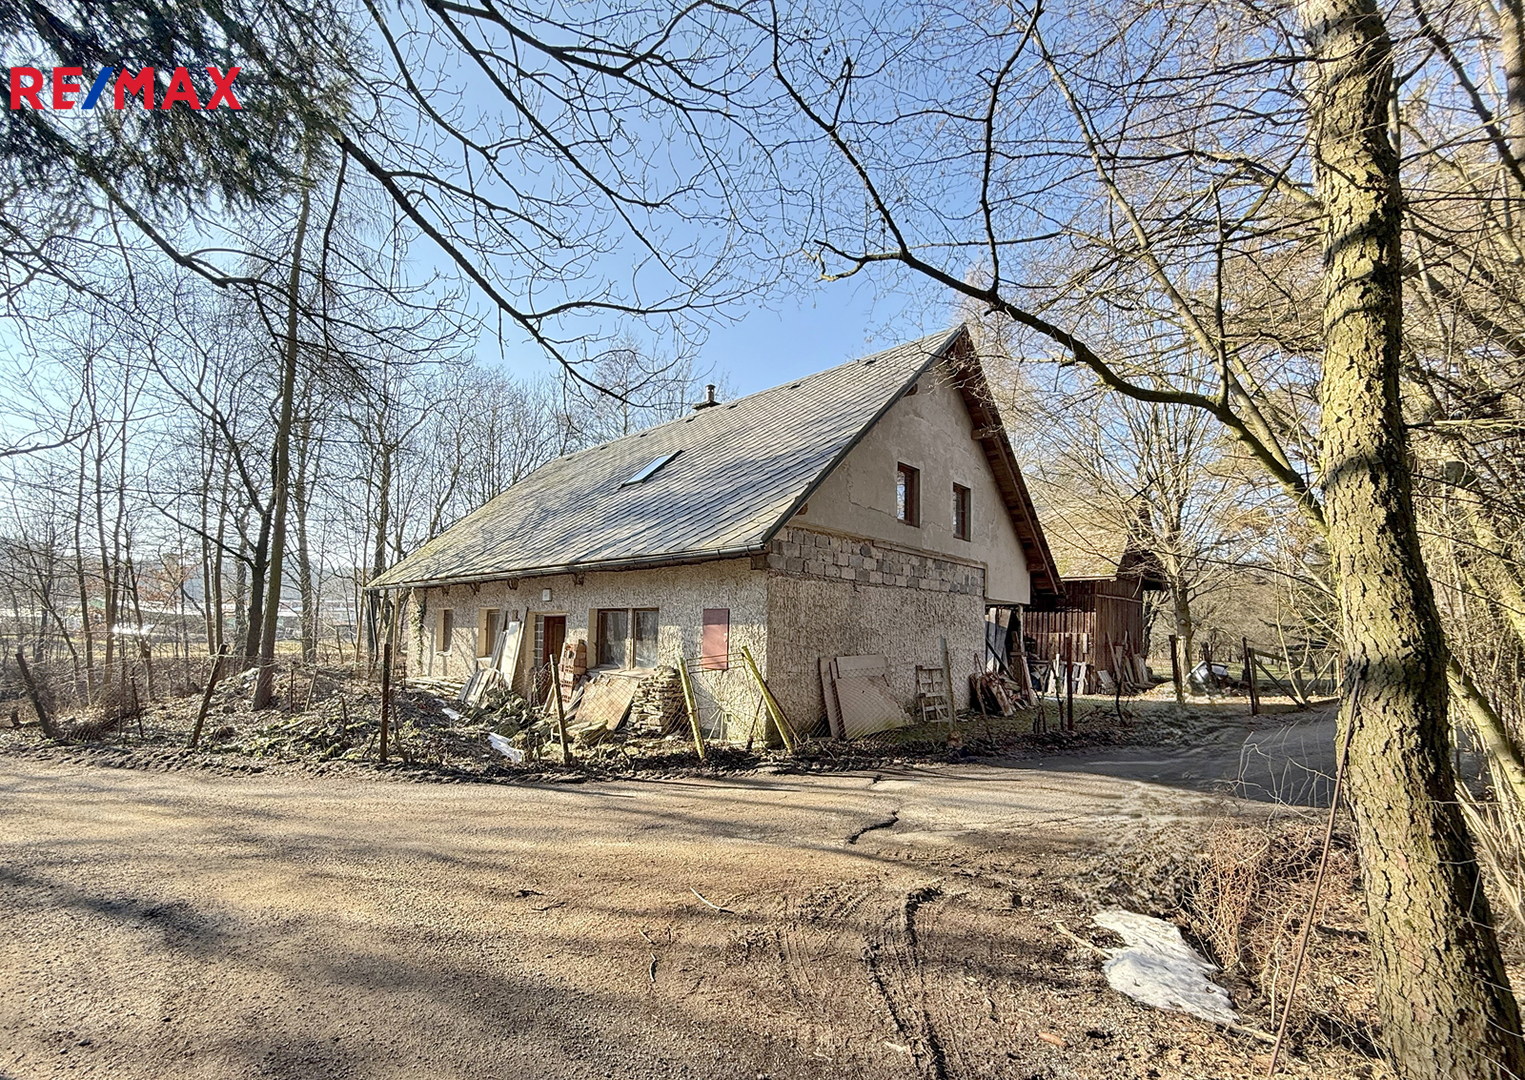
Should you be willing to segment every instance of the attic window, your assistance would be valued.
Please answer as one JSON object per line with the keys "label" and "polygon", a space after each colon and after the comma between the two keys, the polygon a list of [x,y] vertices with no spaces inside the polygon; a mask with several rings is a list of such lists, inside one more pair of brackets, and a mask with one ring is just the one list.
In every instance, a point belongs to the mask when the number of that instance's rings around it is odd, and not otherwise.
{"label": "attic window", "polygon": [[914,527],[920,527],[920,515],[919,470],[903,463],[897,463],[896,472],[896,517],[901,522]]}
{"label": "attic window", "polygon": [[652,459],[636,473],[622,484],[622,487],[642,483],[647,480],[682,452],[675,450]]}

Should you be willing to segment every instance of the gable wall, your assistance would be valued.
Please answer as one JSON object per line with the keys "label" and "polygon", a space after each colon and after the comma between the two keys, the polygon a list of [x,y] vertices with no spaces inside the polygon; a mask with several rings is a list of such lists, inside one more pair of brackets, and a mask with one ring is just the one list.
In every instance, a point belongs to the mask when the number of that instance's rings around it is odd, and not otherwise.
{"label": "gable wall", "polygon": [[[921,378],[916,393],[899,399],[812,495],[803,514],[792,519],[791,525],[867,538],[982,565],[986,568],[985,595],[991,602],[1028,604],[1032,590],[1023,551],[981,446],[972,437],[973,423],[957,389],[939,366]],[[906,525],[896,518],[896,465],[902,462],[920,470],[921,526]],[[952,487],[956,482],[971,489],[971,540],[965,541],[953,536]]]}

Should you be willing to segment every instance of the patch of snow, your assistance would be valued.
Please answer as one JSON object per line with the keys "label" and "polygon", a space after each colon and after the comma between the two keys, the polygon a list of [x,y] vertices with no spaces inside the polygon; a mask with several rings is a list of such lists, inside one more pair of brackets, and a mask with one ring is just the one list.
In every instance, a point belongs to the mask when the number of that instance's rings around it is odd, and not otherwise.
{"label": "patch of snow", "polygon": [[448,707],[442,707],[440,712],[452,721],[457,721],[461,718],[462,714],[458,711]]}
{"label": "patch of snow", "polygon": [[1178,928],[1170,922],[1115,907],[1099,912],[1093,920],[1096,925],[1120,934],[1128,947],[1107,951],[1110,957],[1102,966],[1110,987],[1147,1005],[1189,1014],[1212,1023],[1237,1026],[1241,1021],[1226,990],[1212,982],[1208,975],[1220,970],[1185,942]]}
{"label": "patch of snow", "polygon": [[525,752],[510,745],[509,740],[503,736],[496,733],[488,733],[488,740],[492,747],[506,757],[513,763],[518,764],[523,762],[525,758]]}

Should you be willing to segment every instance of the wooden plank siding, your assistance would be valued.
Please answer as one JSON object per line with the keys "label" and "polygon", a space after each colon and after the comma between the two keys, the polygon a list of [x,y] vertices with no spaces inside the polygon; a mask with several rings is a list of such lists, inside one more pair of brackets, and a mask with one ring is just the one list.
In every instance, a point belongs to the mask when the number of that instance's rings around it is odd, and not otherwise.
{"label": "wooden plank siding", "polygon": [[1125,646],[1130,653],[1145,653],[1142,584],[1138,578],[1131,576],[1125,579],[1064,580],[1064,598],[1034,596],[1034,604],[1024,614],[1024,632],[1036,641],[1038,658],[1046,661],[1063,653],[1064,635],[1078,635],[1073,660],[1110,672],[1114,666],[1112,645]]}

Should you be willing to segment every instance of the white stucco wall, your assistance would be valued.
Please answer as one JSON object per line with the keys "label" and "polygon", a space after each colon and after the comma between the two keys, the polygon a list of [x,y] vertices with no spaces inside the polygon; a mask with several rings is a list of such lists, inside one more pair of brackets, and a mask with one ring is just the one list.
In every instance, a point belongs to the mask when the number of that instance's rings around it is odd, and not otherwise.
{"label": "white stucco wall", "polygon": [[[680,657],[698,657],[704,608],[730,609],[730,649],[738,655],[743,644],[750,648],[766,678],[767,668],[767,574],[742,558],[701,564],[657,569],[586,573],[580,584],[573,574],[524,579],[515,590],[506,581],[418,590],[414,601],[422,601],[420,622],[411,615],[406,633],[410,672],[459,680],[488,661],[477,656],[478,610],[493,607],[525,622],[525,638],[514,686],[523,692],[533,660],[535,614],[566,616],[568,640],[588,639],[592,613],[601,608],[658,608],[658,662],[675,665]],[[706,726],[717,729],[724,718],[731,737],[744,739],[758,696],[740,659],[726,671],[695,671],[696,691]],[[433,645],[441,610],[452,610],[454,627],[449,650],[437,652]],[[542,600],[544,589],[551,589],[551,600]],[[596,659],[590,646],[590,664]]]}
{"label": "white stucco wall", "polygon": [[[992,602],[1029,604],[1031,587],[1024,554],[982,448],[972,437],[974,426],[957,388],[936,368],[921,379],[916,392],[897,401],[810,498],[804,513],[790,523],[801,527],[846,533],[978,563],[986,567],[986,598]],[[921,526],[906,525],[896,518],[896,466],[901,462],[920,470]],[[953,535],[952,486],[956,483],[971,489],[971,538],[967,542]]]}

